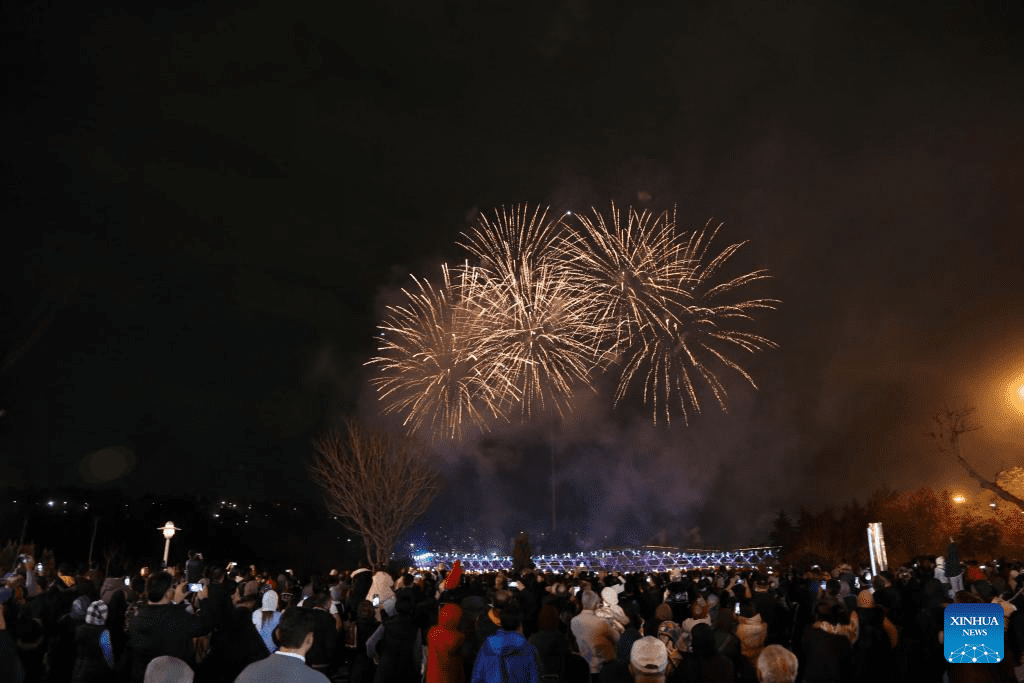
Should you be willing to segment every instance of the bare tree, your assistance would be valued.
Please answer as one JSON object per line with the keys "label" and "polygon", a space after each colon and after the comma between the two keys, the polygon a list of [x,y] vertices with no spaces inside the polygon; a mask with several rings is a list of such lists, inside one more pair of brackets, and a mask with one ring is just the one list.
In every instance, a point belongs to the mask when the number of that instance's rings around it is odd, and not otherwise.
{"label": "bare tree", "polygon": [[997,483],[1004,471],[1002,467],[991,480],[984,477],[962,456],[960,445],[961,435],[980,429],[972,420],[974,407],[965,407],[951,408],[947,406],[935,413],[932,418],[931,428],[927,433],[935,442],[940,452],[951,453],[970,476],[977,481],[980,487],[991,491],[1001,498],[1012,503],[1024,512],[1024,501]]}
{"label": "bare tree", "polygon": [[427,508],[437,495],[439,487],[439,477],[429,464],[427,454],[409,439],[392,436],[382,431],[364,428],[353,418],[346,421],[346,434],[333,431],[322,436],[315,441],[316,454],[310,468],[311,477],[323,490],[326,506],[348,529],[362,537],[370,564],[385,564],[399,537]]}

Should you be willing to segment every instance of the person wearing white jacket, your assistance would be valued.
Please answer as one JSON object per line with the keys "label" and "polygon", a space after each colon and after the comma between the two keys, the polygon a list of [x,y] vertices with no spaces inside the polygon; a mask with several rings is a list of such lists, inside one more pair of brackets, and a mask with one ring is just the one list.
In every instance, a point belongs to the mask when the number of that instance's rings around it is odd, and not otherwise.
{"label": "person wearing white jacket", "polygon": [[601,603],[601,598],[594,592],[588,590],[581,594],[582,611],[570,621],[570,629],[576,640],[581,654],[590,666],[590,673],[595,674],[599,673],[604,662],[615,659],[615,648],[619,638],[619,634],[611,625],[608,620],[597,615],[596,611]]}
{"label": "person wearing white jacket", "polygon": [[629,623],[629,619],[622,608],[618,603],[618,598],[623,588],[620,583],[620,586],[602,588],[601,595],[603,605],[595,611],[597,615],[610,620],[612,626],[620,635],[624,630]]}

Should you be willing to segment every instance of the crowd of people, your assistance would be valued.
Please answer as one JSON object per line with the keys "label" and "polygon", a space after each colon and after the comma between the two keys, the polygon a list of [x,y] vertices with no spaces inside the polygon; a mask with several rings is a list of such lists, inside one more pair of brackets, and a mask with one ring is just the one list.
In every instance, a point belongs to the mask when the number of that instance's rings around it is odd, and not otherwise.
{"label": "crowd of people", "polygon": [[[874,576],[856,566],[728,568],[627,574],[585,571],[557,574],[526,568],[516,572],[469,573],[458,565],[389,573],[382,567],[326,572],[300,578],[291,571],[208,563],[195,551],[182,566],[128,573],[114,566],[108,575],[68,564],[46,567],[23,555],[0,589],[0,681],[35,683],[256,683],[349,681],[353,683],[529,683],[790,682],[1024,681],[1024,576],[1017,562],[961,563],[952,543],[944,556],[928,557]],[[948,664],[943,654],[943,610],[954,601],[998,603],[1005,615],[1005,655],[999,664]]]}

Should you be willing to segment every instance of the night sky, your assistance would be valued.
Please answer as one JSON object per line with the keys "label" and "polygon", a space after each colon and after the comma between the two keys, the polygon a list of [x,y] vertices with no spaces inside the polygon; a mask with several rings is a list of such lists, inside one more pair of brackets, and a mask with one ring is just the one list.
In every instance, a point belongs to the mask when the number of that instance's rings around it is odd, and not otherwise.
{"label": "night sky", "polygon": [[[1008,397],[1024,378],[1024,16],[1019,3],[877,2],[392,2],[358,4],[334,2],[178,3],[170,10],[85,3],[6,3],[4,10],[4,191],[0,264],[0,473],[5,484],[298,499],[316,496],[305,473],[313,436],[346,414],[372,419],[377,410],[363,364],[373,355],[375,325],[411,274],[435,278],[440,264],[465,258],[454,242],[480,212],[527,201],[580,212],[615,202],[659,210],[677,206],[679,223],[698,229],[712,218],[726,222],[724,241],[750,240],[735,261],[748,269],[768,267],[774,278],[759,292],[785,302],[757,326],[781,346],[745,363],[761,389],[731,376],[729,413],[711,408],[687,426],[652,427],[646,409],[629,403],[612,412],[606,386],[557,432],[560,525],[579,527],[588,540],[676,538],[680,529],[698,529],[703,543],[733,543],[755,538],[780,508],[814,507],[889,487],[977,488],[922,435],[932,412],[946,404],[973,404],[982,430],[966,438],[966,453],[987,473],[1024,461],[1024,413]],[[428,518],[453,530],[472,523],[505,533],[549,521],[550,433],[505,429],[483,442],[450,449],[438,456],[450,485]]]}

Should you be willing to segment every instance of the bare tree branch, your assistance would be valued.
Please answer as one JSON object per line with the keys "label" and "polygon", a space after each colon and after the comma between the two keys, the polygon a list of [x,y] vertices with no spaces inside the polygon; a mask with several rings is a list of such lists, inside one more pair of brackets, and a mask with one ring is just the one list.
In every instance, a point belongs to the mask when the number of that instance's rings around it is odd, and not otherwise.
{"label": "bare tree branch", "polygon": [[427,508],[436,496],[439,488],[439,476],[430,466],[426,455],[410,440],[391,436],[383,432],[364,428],[354,419],[346,420],[346,434],[331,431],[315,441],[316,454],[310,468],[311,477],[322,488],[327,509],[339,518],[346,527],[363,538],[368,560],[373,564],[385,563],[399,537]]}
{"label": "bare tree branch", "polygon": [[1002,470],[991,480],[984,477],[961,454],[960,439],[962,435],[980,429],[971,419],[975,408],[966,406],[953,408],[947,406],[933,414],[931,428],[927,433],[935,442],[939,451],[943,453],[951,453],[971,478],[978,482],[980,488],[991,491],[1001,498],[1012,503],[1024,512],[1024,500],[1014,495],[997,483],[998,477]]}

